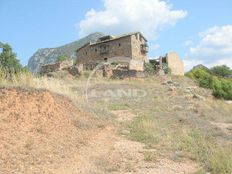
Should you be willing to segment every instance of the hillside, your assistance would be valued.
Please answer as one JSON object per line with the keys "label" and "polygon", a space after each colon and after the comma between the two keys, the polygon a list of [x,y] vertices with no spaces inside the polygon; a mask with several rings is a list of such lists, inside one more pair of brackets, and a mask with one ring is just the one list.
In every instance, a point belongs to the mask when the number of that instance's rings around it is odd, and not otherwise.
{"label": "hillside", "polygon": [[211,94],[211,90],[198,87],[196,83],[189,78],[165,76],[159,77],[150,77],[142,79],[133,78],[121,80],[113,80],[95,77],[91,81],[89,88],[104,91],[119,89],[122,90],[137,89],[146,91],[146,95],[138,98],[131,98],[126,96],[117,98],[90,98],[86,101],[86,86],[87,78],[83,76],[77,79],[68,80],[40,77],[20,76],[17,82],[1,82],[0,97],[0,107],[1,113],[0,118],[0,153],[4,155],[0,156],[0,173],[37,173],[41,171],[45,173],[73,174],[78,173],[108,173],[119,174],[123,173],[178,174],[191,174],[198,173],[225,174],[232,173],[232,108],[230,104],[222,100],[216,100]]}
{"label": "hillside", "polygon": [[82,144],[86,143],[94,134],[99,128],[97,128],[99,121],[90,115],[79,110],[71,100],[66,97],[59,95],[50,93],[49,91],[28,89],[13,88],[11,89],[0,89],[0,111],[1,109],[0,118],[0,173],[8,174],[9,173],[51,173],[63,163],[72,162],[76,160],[76,152]]}
{"label": "hillside", "polygon": [[59,56],[64,55],[65,55],[70,58],[75,58],[75,51],[82,46],[87,43],[96,41],[99,37],[103,36],[104,34],[97,32],[95,33],[93,33],[81,39],[71,43],[55,48],[48,48],[40,49],[34,53],[32,57],[29,59],[28,63],[28,67],[32,72],[37,73],[39,70],[39,66],[43,64],[52,63],[56,61]]}

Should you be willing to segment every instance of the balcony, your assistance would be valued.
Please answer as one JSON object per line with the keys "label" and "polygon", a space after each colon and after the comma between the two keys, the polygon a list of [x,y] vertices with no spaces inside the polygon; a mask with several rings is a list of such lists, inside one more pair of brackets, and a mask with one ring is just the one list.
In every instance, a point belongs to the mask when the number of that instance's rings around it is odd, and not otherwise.
{"label": "balcony", "polygon": [[141,47],[141,52],[143,53],[147,53],[149,49],[148,45],[146,44],[142,44]]}

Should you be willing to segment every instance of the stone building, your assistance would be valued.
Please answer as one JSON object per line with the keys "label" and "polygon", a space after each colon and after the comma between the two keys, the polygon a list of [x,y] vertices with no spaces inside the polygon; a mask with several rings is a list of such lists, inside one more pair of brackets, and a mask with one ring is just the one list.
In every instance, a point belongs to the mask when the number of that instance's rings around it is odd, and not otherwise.
{"label": "stone building", "polygon": [[99,38],[97,42],[93,43],[89,43],[83,46],[76,51],[77,60],[76,63],[79,64],[83,64],[85,70],[91,70],[97,65],[102,62],[106,62],[110,63],[115,62],[122,64],[126,64],[128,66],[128,70],[132,70],[143,71],[144,66],[144,62],[148,60],[147,57],[148,47],[146,38],[139,32],[132,33],[123,35],[117,37],[109,35]]}
{"label": "stone building", "polygon": [[182,60],[180,59],[179,55],[175,52],[170,52],[165,55],[166,56],[161,56],[157,59],[150,59],[149,62],[153,64],[157,70],[165,70],[163,69],[168,68],[171,72],[172,75],[184,75],[184,64]]}

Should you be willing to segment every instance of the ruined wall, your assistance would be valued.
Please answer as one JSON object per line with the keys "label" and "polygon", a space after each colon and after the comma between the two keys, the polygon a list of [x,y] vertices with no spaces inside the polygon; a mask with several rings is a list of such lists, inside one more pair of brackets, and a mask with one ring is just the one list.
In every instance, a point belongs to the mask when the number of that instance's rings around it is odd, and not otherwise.
{"label": "ruined wall", "polygon": [[46,73],[58,71],[69,67],[73,65],[73,60],[65,60],[65,61],[53,63],[51,64],[42,65],[40,69],[40,74],[46,74]]}
{"label": "ruined wall", "polygon": [[60,62],[55,62],[57,63],[50,64],[42,65],[40,69],[40,74],[45,74],[50,72],[54,72],[60,70]]}
{"label": "ruined wall", "polygon": [[141,78],[145,77],[145,76],[144,72],[133,70],[116,70],[118,69],[112,71],[112,77],[115,78],[119,78],[121,79],[131,77],[137,77]]}
{"label": "ruined wall", "polygon": [[144,61],[138,60],[136,60],[132,59],[129,63],[129,70],[131,70],[144,71]]}
{"label": "ruined wall", "polygon": [[178,54],[174,52],[169,52],[171,53],[167,53],[167,57],[166,55],[168,66],[171,70],[172,75],[184,75],[184,64],[183,62],[180,58]]}

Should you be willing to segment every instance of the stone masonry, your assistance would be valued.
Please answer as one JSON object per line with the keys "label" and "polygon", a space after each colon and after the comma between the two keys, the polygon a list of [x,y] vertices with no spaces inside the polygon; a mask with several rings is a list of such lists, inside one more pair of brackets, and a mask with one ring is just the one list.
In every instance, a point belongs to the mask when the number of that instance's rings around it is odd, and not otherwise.
{"label": "stone masonry", "polygon": [[143,35],[139,32],[134,32],[136,33],[132,33],[116,37],[114,36],[106,36],[102,37],[95,43],[89,43],[85,45],[76,51],[77,59],[77,64],[83,64],[84,68],[84,69],[88,69],[90,70],[94,68],[97,64],[104,62],[112,63],[113,62],[127,64],[130,71],[131,70],[143,71],[143,66],[145,61],[147,61],[147,54],[148,50],[147,41]]}
{"label": "stone masonry", "polygon": [[40,68],[40,74],[46,74],[50,72],[54,72],[56,71],[63,70],[63,69],[71,67],[73,65],[73,61],[72,59],[68,59],[68,60],[56,62],[51,64],[42,65]]}

